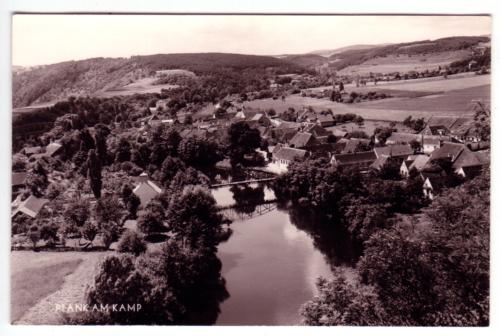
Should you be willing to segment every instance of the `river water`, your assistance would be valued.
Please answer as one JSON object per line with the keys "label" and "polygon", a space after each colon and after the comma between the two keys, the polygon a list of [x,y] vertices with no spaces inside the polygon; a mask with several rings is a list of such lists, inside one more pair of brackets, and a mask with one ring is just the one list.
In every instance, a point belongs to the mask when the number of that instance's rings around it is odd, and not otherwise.
{"label": "river water", "polygon": [[[315,283],[318,276],[331,277],[331,268],[322,252],[317,248],[310,234],[297,227],[301,225],[294,224],[288,211],[279,209],[274,205],[268,205],[261,214],[242,218],[236,215],[231,226],[233,233],[229,240],[219,245],[218,256],[222,263],[222,275],[226,281],[226,287],[230,297],[221,303],[217,325],[295,325],[300,323],[299,307],[313,297],[316,292]],[[212,191],[219,205],[230,205],[239,199],[235,188],[224,187]],[[257,198],[268,200],[274,198],[273,190],[261,186]],[[244,207],[243,211],[250,212],[252,208]]]}

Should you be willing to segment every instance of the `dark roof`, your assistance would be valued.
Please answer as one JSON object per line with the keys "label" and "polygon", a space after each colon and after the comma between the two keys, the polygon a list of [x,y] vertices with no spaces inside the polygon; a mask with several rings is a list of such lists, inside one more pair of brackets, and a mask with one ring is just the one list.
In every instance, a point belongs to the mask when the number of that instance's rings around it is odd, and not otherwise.
{"label": "dark roof", "polygon": [[457,135],[464,135],[468,133],[470,129],[474,128],[474,120],[471,118],[466,118],[460,117],[462,118],[457,118],[455,122],[452,126],[450,130],[451,133]]}
{"label": "dark roof", "polygon": [[483,166],[481,165],[477,165],[475,166],[470,166],[462,167],[462,171],[463,170],[466,177],[473,177],[478,175],[481,173]]}
{"label": "dark roof", "polygon": [[386,156],[400,157],[403,156],[405,157],[410,155],[414,153],[414,152],[410,145],[406,144],[395,144],[393,145],[389,145],[384,147],[380,147],[374,148],[375,154],[376,152],[377,157]]}
{"label": "dark roof", "polygon": [[370,168],[377,170],[381,170],[384,166],[389,158],[388,156],[379,156],[370,166]]}
{"label": "dark roof", "polygon": [[[417,140],[420,144],[422,140],[422,134],[418,134],[398,132],[394,132],[387,138],[386,142],[393,143],[409,143],[413,140]],[[424,143],[436,143],[441,140],[449,141],[451,137],[447,136],[423,135]]]}
{"label": "dark roof", "polygon": [[432,127],[433,126],[443,126],[448,129],[451,129],[452,125],[456,122],[457,118],[457,117],[437,116],[433,116],[428,120],[427,125]]}
{"label": "dark roof", "polygon": [[13,172],[12,175],[12,186],[21,186],[25,184],[25,180],[27,175],[27,172]]}
{"label": "dark roof", "polygon": [[315,137],[320,137],[327,136],[333,133],[327,130],[323,127],[317,124],[310,124],[306,126],[303,131],[306,132],[312,133]]}
{"label": "dark roof", "polygon": [[297,148],[302,148],[316,144],[317,142],[314,136],[310,133],[303,132],[299,132],[294,135],[294,137],[289,141],[289,145],[294,147]]}
{"label": "dark roof", "polygon": [[361,152],[344,154],[337,154],[333,155],[333,157],[337,162],[338,165],[352,164],[361,163],[373,162],[377,159],[376,155],[374,151],[369,151],[365,152]]}
{"label": "dark roof", "polygon": [[367,139],[346,139],[345,143],[346,143],[342,153],[354,153],[357,147],[360,143],[365,143],[367,144],[371,141]]}
{"label": "dark roof", "polygon": [[430,161],[443,158],[449,159],[453,162],[457,159],[461,152],[465,149],[468,151],[471,151],[462,144],[456,143],[451,143],[447,142],[449,143],[444,143],[440,148],[435,150],[431,155],[430,157]]}
{"label": "dark roof", "polygon": [[306,150],[296,149],[297,148],[284,147],[280,147],[280,148],[274,151],[273,154],[273,158],[280,160],[292,161],[293,159],[298,158],[302,158],[306,156],[307,152]]}
{"label": "dark roof", "polygon": [[483,165],[476,154],[477,153],[472,152],[466,147],[464,146],[465,148],[459,155],[455,160],[453,163],[453,167],[456,169],[462,168],[463,167],[472,166]]}

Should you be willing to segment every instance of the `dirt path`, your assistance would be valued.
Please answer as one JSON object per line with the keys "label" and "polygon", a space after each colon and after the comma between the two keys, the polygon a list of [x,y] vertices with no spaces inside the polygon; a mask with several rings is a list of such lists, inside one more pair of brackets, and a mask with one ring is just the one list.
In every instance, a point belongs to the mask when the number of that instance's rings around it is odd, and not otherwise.
{"label": "dirt path", "polygon": [[89,252],[91,253],[82,253],[80,257],[84,259],[74,272],[66,276],[63,285],[55,292],[40,300],[31,308],[18,320],[13,324],[33,324],[38,325],[42,324],[47,325],[61,324],[60,317],[60,313],[56,311],[56,305],[84,304],[84,295],[86,289],[93,281],[97,265],[106,253]]}

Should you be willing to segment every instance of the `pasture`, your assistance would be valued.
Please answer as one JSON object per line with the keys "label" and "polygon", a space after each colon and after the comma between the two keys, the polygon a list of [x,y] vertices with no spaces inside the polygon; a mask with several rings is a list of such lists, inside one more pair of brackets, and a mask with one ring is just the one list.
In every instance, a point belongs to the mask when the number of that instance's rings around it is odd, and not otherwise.
{"label": "pasture", "polygon": [[162,89],[169,89],[177,87],[177,85],[167,84],[153,85],[153,83],[159,78],[155,77],[146,77],[135,81],[135,82],[125,85],[121,87],[110,89],[96,93],[95,96],[100,97],[107,98],[115,96],[132,95],[137,93],[141,94],[150,93],[160,93]]}
{"label": "pasture", "polygon": [[92,284],[99,259],[100,260],[107,252],[44,252],[22,251],[11,251],[11,322],[17,324],[59,324],[58,316],[55,312],[56,304],[79,304],[84,303],[84,295],[86,286]]}
{"label": "pasture", "polygon": [[293,95],[286,97],[285,101],[278,99],[264,99],[245,102],[244,105],[248,107],[266,110],[272,108],[279,114],[291,107],[298,111],[310,106],[318,111],[330,109],[336,114],[354,113],[370,120],[402,121],[408,116],[429,118],[436,115],[458,116],[469,115],[473,113],[473,100],[480,99],[484,101],[490,101],[490,75],[477,76],[457,77],[446,79],[442,78],[436,78],[424,80],[406,81],[355,88],[346,88],[347,91],[355,91],[359,92],[378,91],[394,95],[395,98],[384,99],[351,104],[333,102],[327,99],[312,98]]}

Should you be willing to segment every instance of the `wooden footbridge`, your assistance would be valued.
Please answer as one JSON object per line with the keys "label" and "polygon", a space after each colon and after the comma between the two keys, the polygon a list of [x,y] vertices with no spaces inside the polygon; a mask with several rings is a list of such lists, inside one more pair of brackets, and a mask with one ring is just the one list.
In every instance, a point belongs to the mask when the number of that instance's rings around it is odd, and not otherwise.
{"label": "wooden footbridge", "polygon": [[216,188],[228,186],[239,185],[243,185],[255,183],[262,183],[272,181],[276,179],[276,177],[272,177],[270,178],[266,178],[249,180],[239,181],[227,182],[218,184],[214,184],[210,186],[211,189]]}

